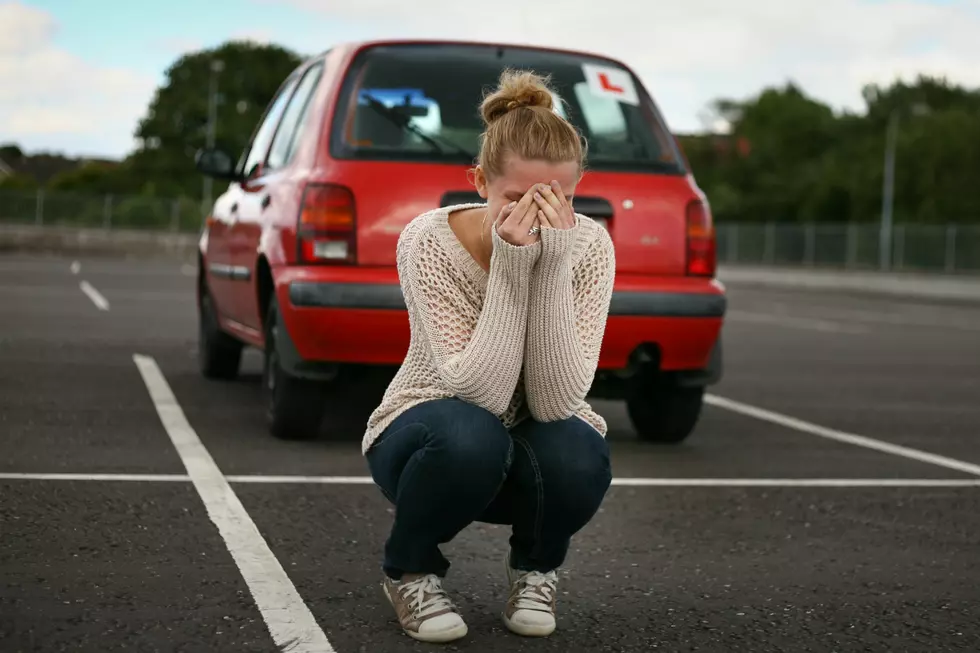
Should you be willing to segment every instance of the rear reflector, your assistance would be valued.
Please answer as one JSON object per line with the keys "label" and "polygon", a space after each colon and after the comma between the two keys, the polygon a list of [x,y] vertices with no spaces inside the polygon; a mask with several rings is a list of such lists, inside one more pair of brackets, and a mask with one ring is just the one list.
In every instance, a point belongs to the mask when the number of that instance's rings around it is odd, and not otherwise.
{"label": "rear reflector", "polygon": [[686,273],[691,276],[713,277],[716,272],[716,240],[712,217],[705,203],[700,200],[694,200],[688,204],[686,214]]}
{"label": "rear reflector", "polygon": [[345,187],[331,184],[310,184],[305,188],[297,228],[298,235],[299,257],[301,262],[312,263],[352,264],[356,262],[356,223],[354,201],[351,191]]}

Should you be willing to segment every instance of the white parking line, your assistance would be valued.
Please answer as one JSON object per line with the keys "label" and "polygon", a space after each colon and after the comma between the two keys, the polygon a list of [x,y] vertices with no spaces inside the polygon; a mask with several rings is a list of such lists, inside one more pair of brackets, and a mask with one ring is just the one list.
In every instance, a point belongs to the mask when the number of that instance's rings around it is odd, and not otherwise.
{"label": "white parking line", "polygon": [[216,525],[245,581],[275,643],[281,650],[293,653],[336,653],[334,649],[247,512],[186,418],[161,371],[153,358],[134,354],[134,360],[142,376],[158,414],[214,524]]}
{"label": "white parking line", "polygon": [[73,275],[77,275],[81,270],[81,266],[80,262],[76,260],[71,263],[70,270]]}
{"label": "white parking line", "polygon": [[[980,479],[866,478],[643,478],[621,477],[612,479],[612,486],[631,487],[709,487],[724,488],[728,487],[805,488],[945,488],[980,487]],[[0,473],[0,480],[83,481],[116,482],[191,482],[191,476],[180,474],[91,474],[51,473]],[[229,475],[224,478],[231,484],[283,484],[373,485],[373,479],[369,476],[315,476],[293,475]]]}
{"label": "white parking line", "polygon": [[[862,479],[828,478],[642,478],[620,477],[612,479],[612,486],[631,487],[833,487],[841,488],[856,487],[980,487],[980,479],[904,479],[900,478]],[[368,476],[357,477],[345,476],[288,476],[234,475],[226,477],[229,482],[247,484],[317,484],[372,485],[374,480]]]}
{"label": "white parking line", "polygon": [[276,484],[280,483],[287,484],[330,484],[353,485],[369,485],[375,483],[370,476],[309,476],[299,475],[295,476],[289,475],[232,475],[227,477],[230,482],[239,483]]}
{"label": "white parking line", "polygon": [[705,395],[705,403],[717,407],[813,435],[886,453],[925,463],[939,466],[980,477],[980,465],[975,464],[948,457],[890,443],[872,438],[825,427],[775,412],[715,395]]}
{"label": "white parking line", "polygon": [[866,327],[821,319],[780,314],[762,313],[738,310],[729,310],[725,316],[734,320],[752,323],[769,324],[786,327],[832,333],[838,333],[861,334],[869,331]]}
{"label": "white parking line", "polygon": [[0,473],[0,480],[49,480],[119,482],[187,482],[191,480],[189,476],[178,474],[116,474],[96,473],[92,474],[78,473]]}
{"label": "white parking line", "polygon": [[108,311],[110,307],[109,303],[103,295],[88,282],[83,280],[80,284],[80,288],[84,294],[86,294],[95,305],[98,308],[103,311]]}
{"label": "white parking line", "polygon": [[[973,332],[980,331],[980,324],[970,318],[971,313],[969,308],[951,310],[947,307],[943,314],[944,319],[936,319],[936,310],[932,307],[918,311],[912,306],[902,306],[900,312],[891,313],[880,310],[876,311],[830,305],[819,305],[809,304],[806,310],[812,314],[816,313],[821,315],[820,319],[828,319],[867,325],[908,326],[926,328],[946,328]],[[770,308],[778,314],[786,314],[798,309],[789,304],[771,303]]]}

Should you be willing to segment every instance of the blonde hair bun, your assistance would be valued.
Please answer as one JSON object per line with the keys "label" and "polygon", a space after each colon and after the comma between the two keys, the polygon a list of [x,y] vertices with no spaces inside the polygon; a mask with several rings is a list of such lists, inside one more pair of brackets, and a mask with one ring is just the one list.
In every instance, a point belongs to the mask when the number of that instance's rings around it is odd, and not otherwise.
{"label": "blonde hair bun", "polygon": [[481,112],[484,122],[488,125],[499,119],[509,112],[522,107],[539,107],[549,110],[554,110],[554,99],[549,84],[549,78],[529,71],[522,71],[504,70],[499,79],[498,88],[493,92],[485,97],[481,106]]}

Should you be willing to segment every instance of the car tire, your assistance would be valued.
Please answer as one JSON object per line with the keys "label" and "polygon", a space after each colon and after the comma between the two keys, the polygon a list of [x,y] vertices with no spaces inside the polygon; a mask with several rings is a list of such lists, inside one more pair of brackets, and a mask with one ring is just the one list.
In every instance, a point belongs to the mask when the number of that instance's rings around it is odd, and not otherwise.
{"label": "car tire", "polygon": [[704,387],[682,387],[668,381],[652,379],[638,384],[626,399],[627,412],[638,437],[643,441],[668,444],[675,444],[684,441],[693,431],[699,421],[705,391]]}
{"label": "car tire", "polygon": [[263,393],[266,410],[267,427],[274,437],[286,440],[305,440],[315,438],[319,432],[324,412],[324,388],[322,383],[293,376],[283,369],[277,348],[278,329],[283,328],[277,301],[274,295],[270,300],[264,327],[264,338]]}
{"label": "car tire", "polygon": [[244,344],[221,330],[213,301],[207,289],[202,288],[199,307],[198,359],[200,372],[205,377],[210,379],[231,380],[236,378],[239,373]]}

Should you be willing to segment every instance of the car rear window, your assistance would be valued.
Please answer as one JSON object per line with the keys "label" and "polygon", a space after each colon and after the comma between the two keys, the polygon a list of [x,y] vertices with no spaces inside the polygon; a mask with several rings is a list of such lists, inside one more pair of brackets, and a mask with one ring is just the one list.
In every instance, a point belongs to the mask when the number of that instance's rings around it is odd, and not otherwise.
{"label": "car rear window", "polygon": [[457,161],[472,163],[479,146],[479,136],[483,127],[478,107],[486,92],[494,88],[504,68],[532,70],[549,76],[560,101],[557,110],[579,129],[589,142],[589,168],[683,174],[682,159],[650,99],[640,89],[637,79],[623,68],[604,59],[529,48],[447,44],[398,44],[372,47],[361,52],[349,70],[339,100],[331,138],[332,155],[338,158],[388,160]]}

